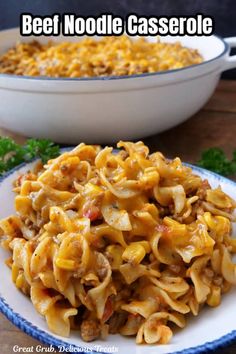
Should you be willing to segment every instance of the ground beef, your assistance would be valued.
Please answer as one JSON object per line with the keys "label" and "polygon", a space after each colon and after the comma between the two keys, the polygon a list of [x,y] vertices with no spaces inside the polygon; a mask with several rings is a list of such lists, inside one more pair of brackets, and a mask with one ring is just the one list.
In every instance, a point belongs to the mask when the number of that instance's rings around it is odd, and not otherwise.
{"label": "ground beef", "polygon": [[119,312],[121,313],[114,313],[109,320],[109,333],[114,334],[118,333],[120,328],[124,325],[127,319],[127,313],[123,312]]}
{"label": "ground beef", "polygon": [[198,196],[200,200],[205,200],[206,196],[206,193],[208,189],[211,189],[211,187],[208,181],[209,180],[204,179],[206,180],[203,180],[201,185],[198,190],[196,194]]}
{"label": "ground beef", "polygon": [[91,319],[87,319],[89,320],[84,320],[81,325],[81,339],[82,337],[83,341],[88,342],[92,341],[96,339],[100,336],[101,330],[100,323],[99,325],[98,321]]}

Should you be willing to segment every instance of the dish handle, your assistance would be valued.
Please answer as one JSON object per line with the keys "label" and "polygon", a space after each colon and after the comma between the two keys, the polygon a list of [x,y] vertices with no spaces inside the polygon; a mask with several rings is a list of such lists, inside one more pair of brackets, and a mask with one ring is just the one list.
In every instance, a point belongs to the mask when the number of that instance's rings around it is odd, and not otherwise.
{"label": "dish handle", "polygon": [[[224,70],[229,70],[235,68],[236,68],[236,55],[231,56],[229,55],[225,60]],[[236,48],[236,37],[228,37],[230,38],[225,38],[224,41],[228,44],[231,49],[234,48]]]}

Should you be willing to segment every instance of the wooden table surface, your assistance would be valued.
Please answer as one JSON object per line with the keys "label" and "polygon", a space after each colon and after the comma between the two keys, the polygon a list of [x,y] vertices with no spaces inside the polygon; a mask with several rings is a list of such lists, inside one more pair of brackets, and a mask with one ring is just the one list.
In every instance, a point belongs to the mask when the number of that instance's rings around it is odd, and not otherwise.
{"label": "wooden table surface", "polygon": [[[180,156],[183,161],[196,162],[200,157],[201,151],[206,148],[217,146],[223,148],[230,158],[232,152],[236,147],[236,81],[221,81],[216,91],[211,99],[201,111],[187,121],[177,127],[163,133],[144,139],[144,142],[150,147],[151,151],[158,150],[162,151],[166,156],[171,157]],[[25,347],[36,346],[40,343],[19,330],[13,325],[0,313],[0,354],[6,354],[13,353],[13,346],[17,344],[20,347]],[[0,128],[0,135],[6,135],[14,137],[19,142],[24,142],[24,138]],[[236,353],[236,344],[214,353],[229,354]]]}

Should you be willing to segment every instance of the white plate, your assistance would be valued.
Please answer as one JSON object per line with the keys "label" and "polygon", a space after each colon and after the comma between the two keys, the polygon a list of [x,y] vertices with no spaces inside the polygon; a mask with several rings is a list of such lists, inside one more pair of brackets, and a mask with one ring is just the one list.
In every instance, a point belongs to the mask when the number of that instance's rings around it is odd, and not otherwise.
{"label": "white plate", "polygon": [[[129,338],[118,335],[109,335],[106,341],[99,340],[89,344],[82,342],[78,333],[72,331],[70,338],[65,338],[52,334],[48,329],[45,320],[37,313],[29,299],[17,290],[11,279],[11,270],[4,264],[4,260],[9,256],[7,252],[0,248],[0,309],[12,323],[28,334],[46,344],[51,344],[57,346],[71,346],[70,352],[81,351],[83,347],[85,352],[91,351],[108,352],[114,351],[119,353],[146,354],[179,353],[199,353],[225,346],[233,341],[236,337],[236,323],[235,319],[236,307],[236,288],[232,289],[228,294],[224,295],[220,306],[214,309],[207,307],[203,309],[197,317],[189,317],[186,328],[182,330],[176,330],[170,344],[166,345],[146,345],[136,346],[134,338]],[[12,183],[19,174],[26,171],[32,167],[32,163],[17,168],[6,175],[0,182],[0,195],[1,201],[0,218],[5,217],[14,212],[14,193],[11,191],[12,187]],[[220,184],[225,192],[236,199],[236,183],[208,171],[198,168],[192,166],[195,173],[204,178],[208,179],[212,187],[216,187]]]}

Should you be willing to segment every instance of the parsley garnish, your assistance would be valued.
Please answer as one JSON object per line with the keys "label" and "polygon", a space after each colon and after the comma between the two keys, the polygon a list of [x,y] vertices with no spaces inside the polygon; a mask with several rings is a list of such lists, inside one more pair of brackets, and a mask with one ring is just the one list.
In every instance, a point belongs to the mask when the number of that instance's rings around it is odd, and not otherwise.
{"label": "parsley garnish", "polygon": [[25,145],[21,146],[8,137],[0,137],[0,176],[9,170],[22,163],[23,162],[28,162],[37,157],[41,159],[43,163],[46,163],[49,159],[57,157],[59,154],[59,146],[54,144],[52,141],[45,139],[28,139]]}
{"label": "parsley garnish", "polygon": [[222,175],[227,176],[232,175],[236,173],[236,149],[233,153],[233,156],[231,160],[227,158],[223,150],[219,148],[210,148],[202,152],[201,158],[198,162],[197,165]]}

